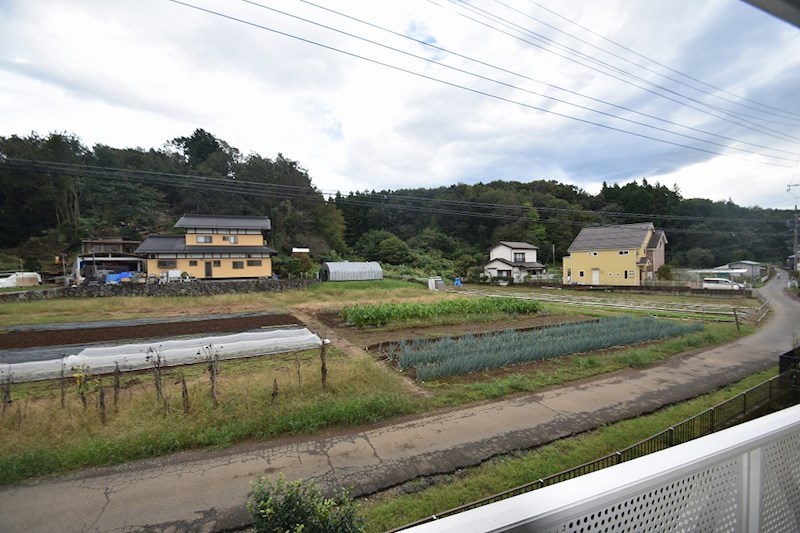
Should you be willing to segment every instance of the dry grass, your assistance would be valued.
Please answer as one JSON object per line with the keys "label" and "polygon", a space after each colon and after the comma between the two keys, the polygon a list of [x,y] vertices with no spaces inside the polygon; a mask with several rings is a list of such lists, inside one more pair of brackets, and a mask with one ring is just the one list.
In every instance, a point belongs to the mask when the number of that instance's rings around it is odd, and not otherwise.
{"label": "dry grass", "polygon": [[[107,424],[101,424],[98,409],[98,391],[88,393],[88,407],[84,410],[73,379],[68,387],[65,408],[61,408],[59,382],[14,385],[12,404],[0,421],[0,484],[40,475],[58,473],[83,467],[111,464],[204,446],[223,446],[253,438],[266,438],[284,434],[309,433],[327,426],[346,426],[373,422],[413,411],[414,407],[397,376],[366,358],[347,357],[333,347],[328,356],[328,391],[322,391],[318,350],[293,355],[269,356],[243,361],[222,361],[218,385],[220,406],[214,410],[210,396],[210,382],[202,364],[168,370],[165,382],[166,403],[157,400],[152,374],[124,375],[118,410],[114,409],[112,377],[104,377]],[[179,378],[180,372],[185,376],[189,394],[190,412],[184,415]],[[278,397],[273,400],[273,385],[277,381]]]}
{"label": "dry grass", "polygon": [[297,305],[315,305],[335,303],[337,307],[344,304],[368,301],[405,301],[409,299],[424,301],[437,300],[447,296],[428,291],[419,284],[389,280],[375,282],[326,283],[313,286],[308,289],[273,293],[228,294],[207,296],[157,297],[117,297],[86,299],[57,299],[38,301],[5,303],[0,305],[0,328],[24,324],[41,324],[130,319],[144,316],[161,317],[202,316],[223,313],[284,312]]}

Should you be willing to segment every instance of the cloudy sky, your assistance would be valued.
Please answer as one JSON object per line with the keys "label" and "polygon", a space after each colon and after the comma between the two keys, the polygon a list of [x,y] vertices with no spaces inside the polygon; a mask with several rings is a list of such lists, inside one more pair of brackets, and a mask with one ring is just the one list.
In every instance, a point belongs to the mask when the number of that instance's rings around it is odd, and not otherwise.
{"label": "cloudy sky", "polygon": [[597,193],[603,181],[620,184],[642,179],[678,187],[685,198],[700,197],[771,208],[791,208],[799,198],[800,171],[800,30],[737,0],[323,0],[308,1],[164,0],[0,0],[0,136],[73,132],[88,146],[100,143],[118,147],[160,148],[168,140],[202,128],[244,152],[273,157],[280,153],[301,163],[321,191],[380,190],[506,180],[555,179]]}

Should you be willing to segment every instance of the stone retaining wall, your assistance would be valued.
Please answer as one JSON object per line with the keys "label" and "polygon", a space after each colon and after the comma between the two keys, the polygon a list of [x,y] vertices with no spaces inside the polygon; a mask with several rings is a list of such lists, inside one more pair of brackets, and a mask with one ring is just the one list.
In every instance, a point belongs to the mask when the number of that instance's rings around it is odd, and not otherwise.
{"label": "stone retaining wall", "polygon": [[280,280],[258,279],[248,280],[200,280],[188,282],[152,283],[123,283],[116,285],[88,285],[31,291],[26,291],[0,294],[0,303],[19,301],[43,300],[57,298],[88,298],[122,296],[202,296],[233,293],[268,292],[279,292],[302,289],[320,282],[316,279]]}

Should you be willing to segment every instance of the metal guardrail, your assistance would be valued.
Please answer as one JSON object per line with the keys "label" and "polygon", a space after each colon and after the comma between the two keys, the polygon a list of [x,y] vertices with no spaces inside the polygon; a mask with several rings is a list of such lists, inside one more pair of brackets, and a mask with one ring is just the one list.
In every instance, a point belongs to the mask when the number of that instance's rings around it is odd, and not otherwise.
{"label": "metal guardrail", "polygon": [[551,485],[628,461],[693,440],[760,416],[767,411],[775,411],[800,403],[800,370],[792,369],[766,381],[738,395],[647,439],[619,451],[573,468],[443,512],[390,531],[392,533],[476,508]]}

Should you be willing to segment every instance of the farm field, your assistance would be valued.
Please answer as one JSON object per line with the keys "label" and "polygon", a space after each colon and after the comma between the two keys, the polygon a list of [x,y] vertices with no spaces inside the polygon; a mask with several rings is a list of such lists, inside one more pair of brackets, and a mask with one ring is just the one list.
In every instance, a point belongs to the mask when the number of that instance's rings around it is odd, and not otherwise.
{"label": "farm field", "polygon": [[701,329],[673,338],[581,353],[416,383],[405,373],[398,372],[381,347],[396,341],[543,327],[568,322],[582,322],[604,316],[625,316],[621,312],[593,309],[561,308],[544,305],[539,313],[515,315],[495,313],[393,321],[381,327],[357,328],[346,324],[335,310],[348,303],[413,302],[420,305],[459,297],[432,293],[419,286],[402,282],[320,285],[311,290],[288,294],[151,300],[126,306],[126,302],[74,301],[71,309],[59,302],[56,310],[40,306],[18,307],[20,321],[27,323],[75,322],[88,303],[96,305],[102,317],[181,316],[207,315],[213,309],[226,312],[289,312],[306,322],[311,329],[334,340],[327,361],[328,385],[320,383],[320,353],[310,352],[221,363],[217,388],[219,406],[214,408],[206,364],[175,368],[125,375],[117,386],[112,377],[101,378],[77,372],[65,379],[63,392],[59,381],[9,385],[11,403],[5,404],[0,424],[0,484],[87,467],[113,464],[208,446],[223,447],[242,442],[378,422],[402,415],[420,415],[442,407],[449,408],[543,388],[616,370],[646,366],[684,352],[726,342],[754,330],[750,327],[738,332],[733,324],[707,324]]}

